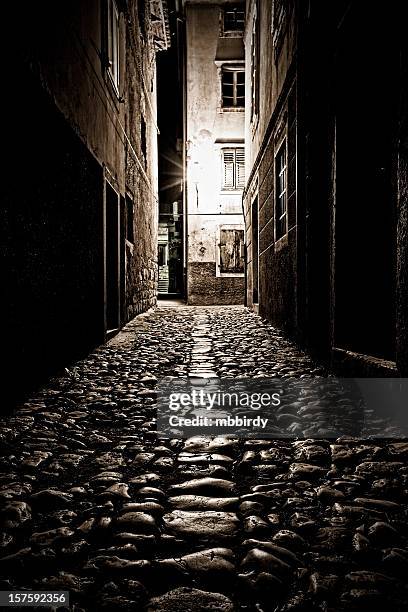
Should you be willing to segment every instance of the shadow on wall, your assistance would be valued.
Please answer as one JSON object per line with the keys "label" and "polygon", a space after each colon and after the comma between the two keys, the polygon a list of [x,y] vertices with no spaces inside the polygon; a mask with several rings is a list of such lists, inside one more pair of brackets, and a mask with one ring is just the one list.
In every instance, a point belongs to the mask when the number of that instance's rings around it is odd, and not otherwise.
{"label": "shadow on wall", "polygon": [[9,108],[7,121],[3,128],[3,144],[7,152],[1,221],[3,227],[6,279],[4,290],[5,315],[3,319],[3,354],[5,358],[3,394],[11,402],[46,376],[87,352],[90,348],[103,341],[103,304],[102,169],[56,109],[47,95],[37,84],[29,71],[20,66],[9,78],[13,93],[13,105]]}

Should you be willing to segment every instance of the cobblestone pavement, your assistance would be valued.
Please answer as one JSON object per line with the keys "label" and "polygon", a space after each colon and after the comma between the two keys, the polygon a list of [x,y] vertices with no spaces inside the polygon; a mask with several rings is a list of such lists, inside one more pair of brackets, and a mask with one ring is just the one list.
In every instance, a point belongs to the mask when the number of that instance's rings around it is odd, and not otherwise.
{"label": "cobblestone pavement", "polygon": [[133,320],[113,342],[100,348],[37,393],[1,424],[0,502],[3,530],[0,542],[1,589],[61,589],[71,591],[72,610],[171,611],[242,611],[372,610],[381,604],[394,612],[407,609],[408,552],[407,548],[408,442],[402,440],[302,439],[297,405],[282,415],[282,422],[300,436],[295,440],[239,440],[226,438],[158,439],[155,430],[155,381],[160,377],[203,373],[221,376],[317,376],[323,372],[262,319],[240,307],[159,308]]}

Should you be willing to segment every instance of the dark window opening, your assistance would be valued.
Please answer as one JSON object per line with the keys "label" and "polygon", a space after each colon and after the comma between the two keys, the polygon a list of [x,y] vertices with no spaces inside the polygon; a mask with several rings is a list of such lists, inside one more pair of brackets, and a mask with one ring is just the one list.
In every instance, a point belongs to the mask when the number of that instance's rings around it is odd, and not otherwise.
{"label": "dark window opening", "polygon": [[223,165],[222,188],[225,190],[230,190],[243,189],[245,186],[245,151],[243,147],[238,148],[228,149],[222,150],[223,158]]}
{"label": "dark window opening", "polygon": [[233,5],[225,8],[223,14],[223,32],[239,32],[244,30],[245,18],[245,12],[244,7],[241,3],[240,5]]}
{"label": "dark window opening", "polygon": [[275,215],[276,241],[287,233],[287,172],[286,149],[286,140],[284,140],[279,149],[275,159]]}
{"label": "dark window opening", "polygon": [[221,229],[220,234],[220,242],[219,246],[220,250],[220,273],[244,273],[244,229]]}
{"label": "dark window opening", "polygon": [[128,196],[126,196],[126,238],[130,243],[134,243],[134,205],[132,199]]}
{"label": "dark window opening", "polygon": [[243,68],[231,68],[224,66],[222,70],[222,104],[223,108],[245,108],[245,73]]}
{"label": "dark window opening", "polygon": [[140,33],[145,39],[146,34],[146,30],[145,9],[145,0],[138,0],[138,16]]}
{"label": "dark window opening", "polygon": [[158,247],[158,265],[161,266],[166,266],[167,264],[167,244],[159,244]]}

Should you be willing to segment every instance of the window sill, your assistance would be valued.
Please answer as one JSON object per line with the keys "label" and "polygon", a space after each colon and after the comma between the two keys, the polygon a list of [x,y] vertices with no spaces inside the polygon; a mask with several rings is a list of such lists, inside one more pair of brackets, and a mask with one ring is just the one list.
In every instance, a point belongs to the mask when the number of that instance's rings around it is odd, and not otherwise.
{"label": "window sill", "polygon": [[244,30],[227,30],[225,31],[221,31],[220,36],[222,38],[243,38],[244,34]]}
{"label": "window sill", "polygon": [[288,233],[285,234],[285,235],[275,241],[275,252],[278,252],[282,250],[288,246]]}
{"label": "window sill", "polygon": [[104,81],[111,98],[115,105],[116,110],[119,111],[119,105],[122,101],[117,87],[115,84],[108,68],[106,68],[104,72]]}
{"label": "window sill", "polygon": [[245,107],[219,107],[218,111],[219,113],[230,112],[237,112],[244,113],[245,111]]}
{"label": "window sill", "polygon": [[244,272],[237,272],[233,273],[229,272],[218,272],[217,275],[218,278],[244,278],[245,274]]}

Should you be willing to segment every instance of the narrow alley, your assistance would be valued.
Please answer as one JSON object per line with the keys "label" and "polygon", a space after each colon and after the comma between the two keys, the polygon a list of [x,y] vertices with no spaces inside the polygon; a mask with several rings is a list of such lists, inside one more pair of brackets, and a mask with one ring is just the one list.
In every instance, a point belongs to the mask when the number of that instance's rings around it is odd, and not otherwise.
{"label": "narrow alley", "polygon": [[22,0],[2,6],[3,81],[8,98],[2,121],[3,173],[0,211],[2,279],[0,466],[0,610],[30,608],[55,612],[367,612],[408,612],[408,43],[404,2],[375,3],[358,0],[147,0]]}
{"label": "narrow alley", "polygon": [[[1,538],[1,590],[28,590],[70,591],[71,611],[118,610],[162,612],[239,611],[370,610],[374,601],[396,612],[406,610],[408,599],[406,576],[408,568],[407,529],[408,442],[376,440],[308,438],[297,428],[296,439],[250,439],[197,437],[184,440],[158,438],[156,431],[156,384],[162,376],[184,377],[200,373],[227,378],[268,376],[282,378],[316,377],[326,373],[259,316],[240,306],[189,307],[167,303],[135,318],[117,336],[38,391],[1,423],[1,519],[5,528]],[[316,421],[316,408],[309,404],[309,420],[297,402],[279,417],[287,431],[302,424],[302,412],[306,428]]]}

